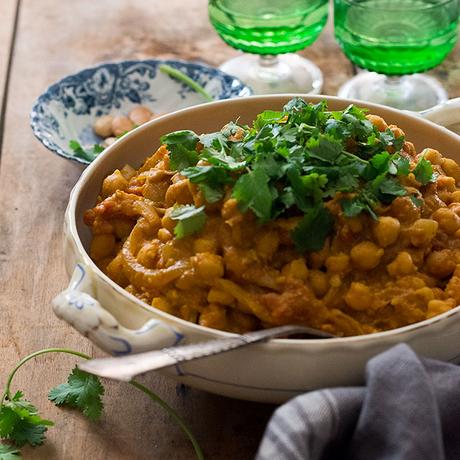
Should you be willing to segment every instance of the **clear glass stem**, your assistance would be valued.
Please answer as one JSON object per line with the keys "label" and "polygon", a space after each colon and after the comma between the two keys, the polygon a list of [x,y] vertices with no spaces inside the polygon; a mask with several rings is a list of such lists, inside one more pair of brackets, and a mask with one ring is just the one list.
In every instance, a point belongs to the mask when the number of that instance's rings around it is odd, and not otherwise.
{"label": "clear glass stem", "polygon": [[447,93],[439,82],[433,78],[422,74],[418,74],[401,76],[387,76],[371,72],[362,72],[343,85],[339,90],[338,95],[344,98],[357,99],[361,100],[413,111],[422,111],[447,100]]}
{"label": "clear glass stem", "polygon": [[244,54],[226,62],[220,66],[221,70],[237,77],[243,81],[252,88],[255,94],[294,93],[304,93],[317,94],[321,91],[322,85],[322,74],[318,67],[306,59],[295,54],[267,55]]}

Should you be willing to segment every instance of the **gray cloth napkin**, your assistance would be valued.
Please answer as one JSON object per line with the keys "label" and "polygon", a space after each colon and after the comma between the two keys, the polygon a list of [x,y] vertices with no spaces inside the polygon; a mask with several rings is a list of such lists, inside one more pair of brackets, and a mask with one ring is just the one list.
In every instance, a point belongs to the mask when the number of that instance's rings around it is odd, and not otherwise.
{"label": "gray cloth napkin", "polygon": [[276,410],[267,427],[255,460],[412,460],[460,460],[460,366],[418,357],[406,344],[400,344],[375,357],[368,362],[366,369],[366,386],[360,387],[325,389],[304,394],[291,400]]}

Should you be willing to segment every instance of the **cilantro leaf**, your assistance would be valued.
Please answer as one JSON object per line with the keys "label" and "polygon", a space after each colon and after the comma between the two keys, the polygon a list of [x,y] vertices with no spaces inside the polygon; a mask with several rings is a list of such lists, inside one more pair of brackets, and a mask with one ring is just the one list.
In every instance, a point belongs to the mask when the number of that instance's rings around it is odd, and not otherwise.
{"label": "cilantro leaf", "polygon": [[8,445],[0,443],[0,460],[21,460],[22,458],[20,454],[20,451],[15,447],[11,445]]}
{"label": "cilantro leaf", "polygon": [[258,218],[263,222],[268,221],[271,217],[272,204],[273,198],[268,184],[269,178],[265,172],[259,168],[250,172],[239,177],[239,178],[235,184],[232,195],[235,198],[239,201],[240,208],[244,213],[247,209],[251,209]]}
{"label": "cilantro leaf", "polygon": [[253,124],[255,129],[260,130],[264,126],[268,124],[279,123],[282,121],[285,121],[285,116],[286,116],[285,112],[269,110],[265,110],[265,111],[257,115],[256,119],[255,119]]}
{"label": "cilantro leaf", "polygon": [[193,131],[187,130],[180,130],[162,136],[160,139],[161,143],[166,145],[168,147],[175,145],[181,145],[185,148],[189,150],[195,150],[198,142],[199,138]]}
{"label": "cilantro leaf", "polygon": [[408,159],[402,156],[398,156],[397,158],[393,159],[393,163],[396,167],[397,171],[397,174],[400,175],[406,176],[409,174],[410,170],[410,163]]}
{"label": "cilantro leaf", "polygon": [[292,238],[296,247],[299,252],[314,251],[320,250],[323,246],[326,238],[332,230],[333,226],[333,218],[329,211],[322,205],[320,205],[315,208],[312,208],[304,214],[303,218],[292,232]]}
{"label": "cilantro leaf", "polygon": [[436,180],[436,176],[433,172],[433,169],[431,163],[423,157],[422,157],[417,164],[413,171],[412,171],[414,175],[416,180],[423,185],[425,185]]}
{"label": "cilantro leaf", "polygon": [[317,138],[311,137],[305,146],[308,150],[310,157],[318,159],[328,163],[332,163],[336,160],[343,150],[343,146],[339,141],[332,137],[327,135],[321,135]]}
{"label": "cilantro leaf", "polygon": [[198,161],[198,153],[196,150],[199,138],[193,131],[185,130],[180,131],[176,131],[168,134],[161,137],[161,143],[165,145],[170,153],[170,165],[171,169],[180,171],[185,168],[196,165]]}
{"label": "cilantro leaf", "polygon": [[178,221],[174,229],[175,236],[179,239],[200,231],[202,230],[206,221],[205,207],[203,206],[197,208],[193,205],[179,205],[174,208],[170,215],[171,219]]}
{"label": "cilantro leaf", "polygon": [[62,384],[50,390],[48,396],[49,400],[54,402],[58,406],[62,405],[81,410],[85,416],[94,421],[99,419],[102,413],[103,405],[101,397],[104,393],[104,388],[98,378],[75,367],[69,376],[67,383]]}
{"label": "cilantro leaf", "polygon": [[[396,178],[392,177],[385,177],[381,183],[379,189],[380,192],[385,195],[390,195],[393,197],[402,196],[406,196],[407,192],[405,188]],[[392,201],[392,199],[389,200]]]}
{"label": "cilantro leaf", "polygon": [[210,165],[206,166],[197,166],[184,169],[184,170],[180,173],[189,178],[192,183],[197,183],[207,202],[212,203],[219,201],[224,196],[224,187],[225,185],[233,182],[233,180],[224,168]]}
{"label": "cilantro leaf", "polygon": [[73,152],[76,157],[83,159],[91,163],[103,150],[104,152],[104,147],[98,144],[94,144],[90,150],[85,150],[80,144],[77,140],[69,140],[69,147]]}
{"label": "cilantro leaf", "polygon": [[354,217],[365,211],[374,219],[377,220],[378,217],[374,210],[374,208],[378,202],[377,198],[366,190],[365,190],[355,197],[350,199],[345,199],[341,201],[342,209],[346,217]]}
{"label": "cilantro leaf", "polygon": [[23,398],[23,392],[17,392],[11,400],[6,400],[0,408],[0,438],[9,440],[20,446],[28,443],[33,446],[42,444],[45,438],[44,434],[47,430],[47,426],[52,426],[53,422],[43,419],[39,416],[38,411],[30,402]]}

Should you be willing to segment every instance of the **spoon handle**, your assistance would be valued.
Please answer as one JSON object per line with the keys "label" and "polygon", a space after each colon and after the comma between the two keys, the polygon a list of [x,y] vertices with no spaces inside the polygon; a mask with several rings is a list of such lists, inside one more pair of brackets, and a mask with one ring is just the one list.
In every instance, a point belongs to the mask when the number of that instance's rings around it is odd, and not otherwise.
{"label": "spoon handle", "polygon": [[92,374],[117,380],[129,381],[135,376],[149,371],[156,370],[189,361],[214,355],[280,336],[291,335],[297,333],[308,333],[326,338],[332,336],[320,331],[299,326],[287,325],[248,333],[243,335],[174,347],[119,357],[112,357],[88,360],[77,365],[80,369]]}

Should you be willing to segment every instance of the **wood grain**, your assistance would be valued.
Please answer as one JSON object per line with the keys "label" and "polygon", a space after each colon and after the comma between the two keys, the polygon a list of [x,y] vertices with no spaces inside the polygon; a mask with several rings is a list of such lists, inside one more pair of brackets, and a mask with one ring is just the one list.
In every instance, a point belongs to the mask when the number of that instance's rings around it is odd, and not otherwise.
{"label": "wood grain", "polygon": [[4,95],[5,85],[8,69],[9,60],[12,43],[16,9],[18,0],[1,0],[0,3],[0,107],[2,107]]}
{"label": "wood grain", "polygon": [[[82,171],[81,167],[51,154],[35,140],[28,125],[28,114],[34,100],[47,86],[57,79],[100,61],[154,57],[176,57],[203,61],[216,65],[237,53],[220,41],[208,22],[205,0],[155,2],[151,0],[78,0],[22,0],[9,88],[0,173],[0,357],[0,385],[4,384],[8,372],[17,360],[32,351],[48,346],[64,346],[90,354],[98,354],[91,344],[53,316],[49,301],[66,286],[61,243],[63,216],[69,193]],[[22,389],[38,406],[43,414],[57,423],[50,429],[46,446],[25,450],[25,458],[53,460],[99,460],[194,459],[190,444],[168,416],[136,390],[126,385],[107,383],[106,410],[102,422],[92,425],[79,415],[55,408],[46,398],[47,390],[65,379],[75,360],[66,356],[48,355],[29,365],[19,373],[14,383],[14,389]],[[143,380],[168,401],[190,424],[209,459],[251,459],[274,407],[231,400],[182,387],[153,374]],[[340,85],[353,74],[353,69],[335,43],[330,23],[317,42],[302,53],[317,63],[325,74],[325,93],[334,94]],[[3,63],[8,51],[3,39],[12,29],[14,0],[0,0],[0,88],[4,71]],[[435,72],[447,85],[452,96],[460,95],[459,49]]]}

